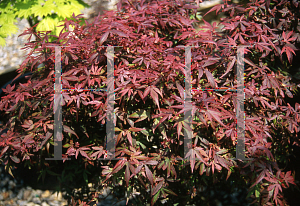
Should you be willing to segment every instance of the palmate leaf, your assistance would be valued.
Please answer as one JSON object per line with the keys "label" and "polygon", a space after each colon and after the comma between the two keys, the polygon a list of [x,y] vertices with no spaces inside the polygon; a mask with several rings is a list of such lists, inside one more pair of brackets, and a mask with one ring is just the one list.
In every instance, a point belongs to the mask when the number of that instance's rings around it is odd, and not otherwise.
{"label": "palmate leaf", "polygon": [[17,14],[19,18],[26,18],[27,19],[30,15],[31,17],[32,13],[31,9],[23,9],[19,10],[16,14]]}
{"label": "palmate leaf", "polygon": [[12,24],[18,21],[14,18],[16,18],[16,14],[12,11],[5,11],[7,12],[2,12],[0,16],[0,24],[1,26],[5,24]]}
{"label": "palmate leaf", "polygon": [[294,50],[294,49],[287,45],[285,46],[284,46],[281,52],[281,54],[285,52],[288,58],[289,63],[292,63],[293,55],[293,54],[296,55],[295,51]]}
{"label": "palmate leaf", "polygon": [[55,3],[57,4],[57,6],[54,11],[55,12],[60,16],[64,18],[66,18],[72,16],[73,12],[76,15],[80,14],[82,12],[79,10],[84,9],[84,5],[83,5],[76,1],[69,1],[71,2],[66,4],[65,5],[66,1],[59,1]]}
{"label": "palmate leaf", "polygon": [[4,38],[5,38],[10,35],[17,32],[18,31],[18,27],[14,24],[12,23],[6,24],[8,23],[5,23],[1,25],[0,30],[0,36]]}
{"label": "palmate leaf", "polygon": [[50,18],[51,17],[47,17],[42,20],[41,21],[38,25],[36,29],[38,30],[36,31],[50,31],[54,29],[55,29],[55,28],[57,24],[57,20]]}
{"label": "palmate leaf", "polygon": [[65,5],[59,5],[59,6],[55,8],[54,12],[57,13],[58,16],[65,18],[69,17],[76,11],[74,11],[69,7],[71,6]]}
{"label": "palmate leaf", "polygon": [[27,0],[23,0],[25,1],[18,2],[14,4],[14,10],[16,11],[16,15],[20,18],[27,18],[32,15],[33,15],[32,7],[37,3],[35,1]]}
{"label": "palmate leaf", "polygon": [[47,1],[43,6],[40,4],[34,5],[31,9],[33,15],[36,16],[44,17],[50,15],[48,14],[52,14],[50,13],[57,8],[54,4],[46,3],[50,1]]}

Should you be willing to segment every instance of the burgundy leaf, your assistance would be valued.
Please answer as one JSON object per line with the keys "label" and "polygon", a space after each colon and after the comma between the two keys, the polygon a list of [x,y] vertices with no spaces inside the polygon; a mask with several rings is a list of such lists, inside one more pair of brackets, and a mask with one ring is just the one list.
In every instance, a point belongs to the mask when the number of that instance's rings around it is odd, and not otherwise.
{"label": "burgundy leaf", "polygon": [[70,133],[75,135],[78,139],[79,138],[75,132],[69,127],[65,125],[63,125],[64,132]]}
{"label": "burgundy leaf", "polygon": [[213,89],[214,87],[215,89],[215,83],[214,79],[212,75],[208,70],[204,69],[206,75],[208,80],[210,83]]}
{"label": "burgundy leaf", "polygon": [[258,177],[257,178],[254,184],[250,186],[252,187],[249,188],[251,188],[259,183],[264,179],[265,175],[265,171],[262,171]]}
{"label": "burgundy leaf", "polygon": [[12,160],[16,163],[20,163],[20,159],[18,157],[14,156],[10,156],[11,160]]}
{"label": "burgundy leaf", "polygon": [[233,66],[234,66],[236,59],[235,55],[232,59],[232,61],[228,64],[226,72],[219,78],[222,78],[229,73]]}
{"label": "burgundy leaf", "polygon": [[107,40],[109,33],[109,31],[108,31],[104,33],[100,39],[100,45],[104,45],[102,44]]}
{"label": "burgundy leaf", "polygon": [[147,165],[145,165],[145,169],[147,177],[149,180],[151,184],[152,186],[153,184],[153,175],[151,171],[150,170]]}
{"label": "burgundy leaf", "polygon": [[151,196],[152,194],[152,196],[155,195],[162,187],[164,182],[162,181],[160,182],[153,188]]}

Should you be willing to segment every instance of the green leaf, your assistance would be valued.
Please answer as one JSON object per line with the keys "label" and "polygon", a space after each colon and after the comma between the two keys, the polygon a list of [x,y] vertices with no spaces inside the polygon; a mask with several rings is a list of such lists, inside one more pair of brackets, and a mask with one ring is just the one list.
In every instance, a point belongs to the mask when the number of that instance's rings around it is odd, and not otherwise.
{"label": "green leaf", "polygon": [[169,189],[163,188],[164,191],[170,194],[177,196],[177,194],[173,192],[173,191]]}
{"label": "green leaf", "polygon": [[54,12],[59,16],[64,18],[71,17],[73,13],[74,12],[74,13],[76,12],[72,10],[72,8],[68,5],[59,5],[55,8]]}
{"label": "green leaf", "polygon": [[77,1],[72,1],[68,4],[69,3],[65,4],[66,2],[67,1],[63,1],[59,2],[56,2],[57,6],[55,10],[56,13],[60,16],[64,18],[71,17],[73,14],[78,15],[81,13],[81,9],[85,8],[83,7],[85,6],[81,4]]}
{"label": "green leaf", "polygon": [[30,0],[25,0],[17,2],[14,4],[14,8],[19,10],[23,9],[25,10],[26,8],[26,10],[31,8],[33,5],[38,4],[38,2]]}
{"label": "green leaf", "polygon": [[20,18],[25,18],[27,19],[28,17],[33,15],[32,6],[37,2],[33,1],[29,0],[30,1],[25,1],[19,2],[14,5],[14,9],[16,10],[16,15]]}
{"label": "green leaf", "polygon": [[259,198],[260,192],[257,190],[255,190],[255,195],[258,199]]}
{"label": "green leaf", "polygon": [[143,130],[140,132],[146,136],[149,136],[149,132],[146,130]]}
{"label": "green leaf", "polygon": [[[83,10],[85,6],[77,1],[71,1],[71,6],[72,10],[74,10],[75,15],[77,15],[81,13],[80,11],[82,8]],[[80,13],[77,13],[78,12]]]}
{"label": "green leaf", "polygon": [[256,188],[255,186],[255,194],[256,198],[259,198],[260,197],[260,193],[258,185]]}
{"label": "green leaf", "polygon": [[115,127],[115,131],[118,132],[122,132],[122,130],[120,129],[121,128]]}
{"label": "green leaf", "polygon": [[8,11],[10,12],[1,13],[0,18],[0,24],[1,26],[5,24],[12,24],[18,21],[16,19],[15,20],[16,16],[12,11]]}
{"label": "green leaf", "polygon": [[143,148],[141,149],[146,149],[146,146],[142,143],[140,141],[136,141],[137,145],[139,145]]}
{"label": "green leaf", "polygon": [[45,17],[51,14],[51,11],[53,11],[57,8],[56,7],[54,4],[47,4],[46,5],[47,1],[44,6],[40,5],[36,5],[31,8],[32,14],[35,16]]}
{"label": "green leaf", "polygon": [[135,112],[131,114],[127,117],[132,118],[139,118],[139,115]]}
{"label": "green leaf", "polygon": [[62,147],[66,148],[69,148],[71,145],[67,143],[68,144],[66,144]]}
{"label": "green leaf", "polygon": [[160,192],[159,190],[154,196],[151,201],[151,205],[155,205],[153,204],[158,200]]}
{"label": "green leaf", "polygon": [[150,118],[150,112],[145,110],[141,110],[139,109],[138,111],[134,113],[129,116],[131,118],[140,118],[134,122],[136,123],[139,122],[147,118]]}
{"label": "green leaf", "polygon": [[1,37],[5,37],[3,38],[7,37],[7,36],[17,32],[18,31],[18,27],[16,25],[12,24],[3,24],[0,28],[0,33]]}
{"label": "green leaf", "polygon": [[0,46],[4,46],[2,47],[6,46],[6,42],[4,38],[0,36]]}
{"label": "green leaf", "polygon": [[158,169],[161,169],[162,167],[165,163],[165,161],[164,161],[160,162],[160,164],[158,165]]}
{"label": "green leaf", "polygon": [[47,18],[42,19],[36,28],[37,31],[50,31],[54,29],[55,29],[55,27],[57,24],[55,20],[49,17],[45,17]]}

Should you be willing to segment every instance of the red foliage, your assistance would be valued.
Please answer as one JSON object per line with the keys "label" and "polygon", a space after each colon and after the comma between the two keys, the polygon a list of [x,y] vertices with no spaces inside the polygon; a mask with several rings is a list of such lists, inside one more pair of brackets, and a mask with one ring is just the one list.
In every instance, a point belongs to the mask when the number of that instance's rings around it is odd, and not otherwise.
{"label": "red foliage", "polygon": [[[231,15],[220,23],[224,25],[223,32],[216,32],[216,26],[205,22],[205,26],[198,32],[193,27],[188,15],[197,8],[183,1],[162,1],[131,3],[122,7],[123,12],[108,12],[103,16],[98,16],[91,25],[87,22],[82,26],[77,15],[64,23],[65,32],[60,35],[55,42],[48,43],[48,35],[37,34],[42,40],[28,43],[27,47],[41,54],[28,56],[19,70],[35,72],[32,78],[25,84],[6,88],[7,96],[3,97],[0,103],[0,109],[9,113],[11,120],[6,126],[10,130],[1,136],[2,158],[8,163],[37,159],[33,155],[43,148],[53,135],[53,100],[54,48],[50,45],[69,45],[62,48],[62,88],[99,88],[107,84],[106,47],[100,47],[106,45],[121,46],[115,49],[115,90],[116,138],[117,142],[116,157],[125,158],[116,162],[109,162],[109,167],[105,166],[102,172],[107,180],[123,171],[127,187],[135,175],[145,188],[151,190],[152,204],[156,202],[160,195],[176,195],[173,191],[167,188],[171,177],[176,180],[179,173],[187,173],[188,164],[179,167],[181,161],[175,158],[183,156],[184,129],[193,129],[193,144],[186,157],[191,159],[189,165],[191,172],[213,176],[225,168],[230,176],[232,167],[236,168],[247,182],[251,182],[252,186],[259,185],[260,195],[259,203],[283,205],[282,188],[295,183],[290,171],[285,173],[279,168],[271,151],[275,147],[272,136],[277,129],[283,127],[288,134],[299,133],[299,104],[284,106],[285,94],[292,97],[294,86],[286,76],[269,68],[267,64],[277,57],[284,61],[285,55],[290,63],[300,40],[299,31],[299,13],[291,13],[300,6],[292,1],[267,1],[263,0],[248,4],[246,8],[226,3],[215,7],[210,11],[227,12]],[[105,123],[107,103],[106,92],[98,91],[71,91],[63,93],[64,129],[64,157],[71,156],[89,160],[87,164],[103,156],[105,151],[98,140],[86,141],[98,128],[90,126],[89,119],[99,122],[98,126]],[[237,64],[237,45],[255,45],[245,49],[245,132],[246,158],[254,158],[243,167],[233,159],[235,155],[237,97],[235,92],[207,91],[198,90],[193,93],[191,112],[193,116],[192,128],[184,121],[185,53],[179,46],[193,46],[191,58],[192,82],[193,88],[203,88],[232,87],[237,84],[234,69]],[[85,133],[71,124],[79,117],[83,120],[79,125],[84,127]],[[42,71],[37,71],[37,66],[43,62],[45,66]],[[155,137],[152,142],[146,140],[151,136]],[[297,136],[291,137],[292,141],[298,141]],[[68,29],[70,25],[74,26],[73,32]],[[10,122],[16,117],[14,127]]]}

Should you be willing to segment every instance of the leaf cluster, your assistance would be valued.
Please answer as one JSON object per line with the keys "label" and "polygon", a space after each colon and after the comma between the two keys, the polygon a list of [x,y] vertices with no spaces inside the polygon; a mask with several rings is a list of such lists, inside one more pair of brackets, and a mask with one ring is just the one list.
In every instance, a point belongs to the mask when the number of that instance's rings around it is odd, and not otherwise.
{"label": "leaf cluster", "polygon": [[[287,61],[291,61],[296,49],[294,48],[299,40],[299,32],[292,29],[291,24],[268,25],[268,20],[277,15],[276,5],[263,0],[249,3],[245,8],[226,2],[210,10],[229,12],[231,16],[220,23],[224,25],[223,32],[216,31],[216,25],[207,23],[197,32],[192,26],[193,21],[188,18],[198,8],[187,1],[162,1],[118,2],[118,12],[111,11],[95,18],[94,22],[83,24],[79,16],[73,15],[72,19],[65,20],[63,29],[53,42],[49,42],[50,33],[42,34],[30,29],[23,33],[38,35],[40,41],[28,42],[27,47],[31,52],[20,68],[20,72],[32,71],[33,75],[27,83],[16,86],[9,86],[3,91],[8,94],[1,99],[0,110],[7,112],[10,118],[6,126],[8,133],[1,135],[1,156],[7,165],[16,164],[25,160],[47,166],[48,162],[43,157],[53,157],[53,134],[54,76],[55,54],[53,45],[62,46],[62,87],[73,91],[62,91],[63,123],[63,158],[72,157],[86,166],[94,165],[102,175],[100,185],[109,184],[122,186],[129,194],[135,190],[140,192],[140,200],[153,205],[165,201],[171,205],[176,203],[187,205],[197,198],[202,205],[208,202],[195,196],[202,195],[198,188],[204,185],[228,180],[233,174],[237,174],[236,185],[249,186],[249,195],[260,204],[283,205],[282,188],[295,183],[290,171],[283,172],[276,162],[276,147],[280,144],[288,144],[284,141],[274,142],[274,133],[279,129],[285,131],[293,142],[298,143],[298,136],[292,135],[299,132],[299,102],[293,106],[284,102],[286,96],[293,97],[295,86],[290,79],[279,71],[273,71],[268,64],[273,58],[287,56]],[[107,79],[107,64],[109,63],[106,51],[108,45],[115,46],[114,53],[115,111],[116,123],[115,127],[116,157],[121,160],[102,161],[97,159],[110,156],[105,147],[105,127],[108,105],[107,92],[96,89],[106,88],[111,79]],[[237,113],[245,112],[245,158],[253,158],[247,164],[233,159],[236,155],[237,129]],[[237,89],[237,76],[234,68],[240,64],[238,56],[244,55],[244,112],[239,103],[239,96],[232,90]],[[190,107],[186,108],[186,81],[190,75],[192,88]],[[191,74],[187,73],[185,58],[189,54],[191,58]],[[185,134],[190,134],[191,145],[184,147]],[[284,4],[292,8],[300,6],[283,0],[278,6]],[[243,55],[236,46],[248,46]],[[190,46],[191,53],[186,52],[184,46]],[[44,69],[37,71],[40,64],[44,64]],[[39,151],[41,156],[41,162],[36,158]],[[217,90],[224,87],[231,88],[225,91]],[[192,115],[185,119],[185,112]],[[84,90],[91,87],[96,90]],[[70,32],[70,25],[75,29]],[[285,26],[284,32],[279,30]]]}

